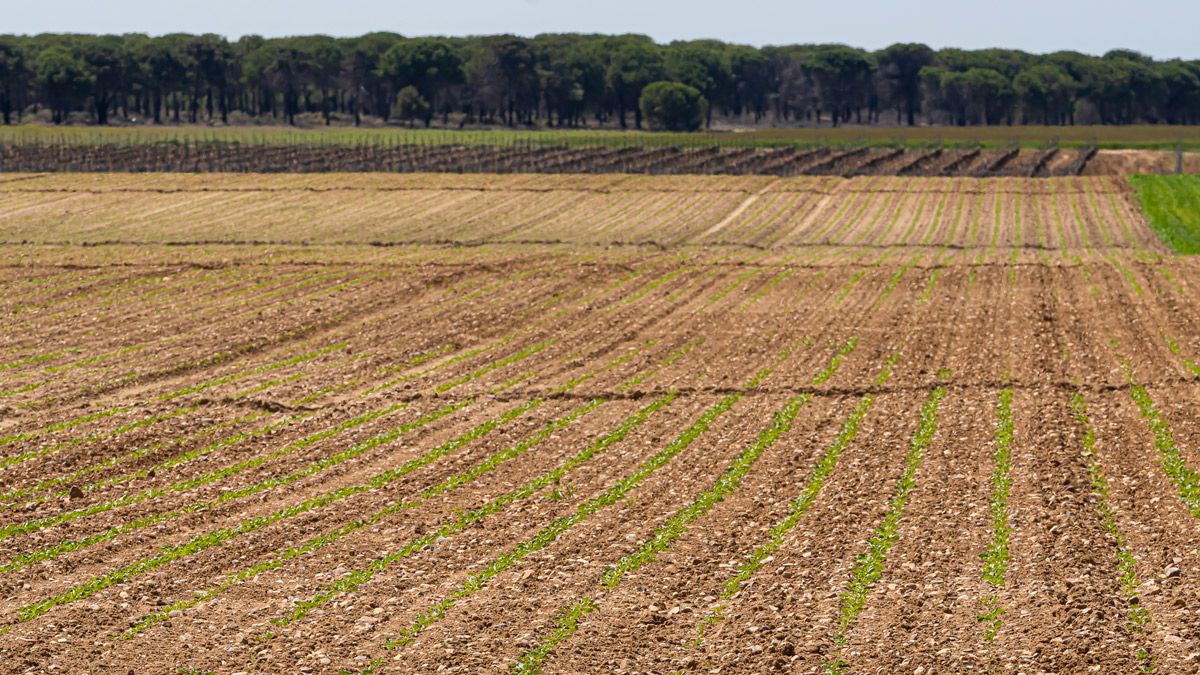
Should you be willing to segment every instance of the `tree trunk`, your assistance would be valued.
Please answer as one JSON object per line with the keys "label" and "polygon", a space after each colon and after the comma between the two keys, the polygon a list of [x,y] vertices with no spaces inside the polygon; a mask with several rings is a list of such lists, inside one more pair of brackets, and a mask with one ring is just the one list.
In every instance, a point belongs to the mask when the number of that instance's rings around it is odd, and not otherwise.
{"label": "tree trunk", "polygon": [[108,121],[108,100],[106,95],[101,93],[94,96],[95,104],[94,104],[97,122],[100,125],[106,125]]}

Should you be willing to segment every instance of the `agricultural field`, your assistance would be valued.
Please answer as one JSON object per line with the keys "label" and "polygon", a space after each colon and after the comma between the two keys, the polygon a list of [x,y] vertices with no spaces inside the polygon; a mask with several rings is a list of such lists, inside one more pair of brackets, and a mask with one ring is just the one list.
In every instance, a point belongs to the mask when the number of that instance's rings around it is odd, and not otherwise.
{"label": "agricultural field", "polygon": [[707,672],[1197,672],[1200,661],[1200,262],[1175,250],[1193,241],[1195,182],[1114,177],[726,176],[415,174],[6,174],[0,177],[0,661],[14,672]]}
{"label": "agricultural field", "polygon": [[[1007,148],[885,147],[862,145],[843,147],[691,147],[636,144],[624,147],[555,145],[437,145],[235,144],[213,140],[181,143],[76,145],[69,143],[0,145],[0,170],[15,172],[177,172],[314,173],[344,172],[597,174],[704,175],[763,175],[778,176],[823,175],[847,177],[870,175],[1013,177],[1077,176],[1085,173],[1124,175],[1125,153],[1137,153],[1133,161],[1152,162],[1164,153],[1149,151],[1097,151],[1095,147],[1066,149],[1055,146],[1023,149],[1015,144]],[[1102,152],[1101,161],[1091,163]]]}
{"label": "agricultural field", "polygon": [[0,173],[68,172],[277,173],[477,173],[701,175],[973,177],[1054,177],[1147,174],[1200,171],[1200,144],[1195,127],[1033,127],[780,129],[766,131],[681,134],[567,130],[539,131],[459,131],[372,129],[283,129],[271,127],[64,128],[0,127]]}

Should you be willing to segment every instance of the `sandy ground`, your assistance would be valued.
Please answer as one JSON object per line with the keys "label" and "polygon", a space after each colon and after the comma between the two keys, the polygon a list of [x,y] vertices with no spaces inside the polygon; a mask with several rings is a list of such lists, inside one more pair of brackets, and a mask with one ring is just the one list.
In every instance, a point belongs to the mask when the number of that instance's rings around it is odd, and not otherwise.
{"label": "sandy ground", "polygon": [[[1168,151],[1132,150],[1100,150],[1094,158],[1086,165],[1083,174],[1087,176],[1100,175],[1163,174],[1175,172],[1177,161],[1176,153]],[[1200,153],[1185,151],[1183,169],[1185,173],[1200,173]]]}

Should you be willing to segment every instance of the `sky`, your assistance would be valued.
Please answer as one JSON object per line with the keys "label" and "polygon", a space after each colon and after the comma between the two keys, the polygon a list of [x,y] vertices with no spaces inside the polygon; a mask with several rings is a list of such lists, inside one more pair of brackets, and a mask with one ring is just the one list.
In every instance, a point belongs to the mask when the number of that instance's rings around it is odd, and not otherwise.
{"label": "sky", "polygon": [[679,39],[713,38],[752,45],[835,42],[874,49],[896,42],[922,42],[935,47],[1005,47],[1041,52],[1069,49],[1097,55],[1115,47],[1134,49],[1155,57],[1200,59],[1200,0],[920,0],[884,2],[880,0],[585,0],[230,0],[181,1],[177,0],[49,0],[42,2],[13,2],[0,17],[0,33],[31,34],[45,32],[118,33],[214,32],[232,38],[254,33],[270,37],[306,34],[352,36],[379,30],[409,35],[467,35],[509,33],[529,36],[545,32],[643,33],[661,42]]}

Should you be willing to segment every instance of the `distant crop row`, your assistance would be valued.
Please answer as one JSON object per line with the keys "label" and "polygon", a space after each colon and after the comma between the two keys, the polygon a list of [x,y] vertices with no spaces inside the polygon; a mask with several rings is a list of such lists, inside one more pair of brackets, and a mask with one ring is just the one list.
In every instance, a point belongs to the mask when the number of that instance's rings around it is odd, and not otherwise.
{"label": "distant crop row", "polygon": [[[15,198],[0,205],[0,217],[11,221],[4,237],[21,241],[179,243],[202,241],[401,245],[489,244],[548,245],[730,246],[772,250],[817,246],[937,249],[941,254],[967,249],[976,263],[1003,256],[1013,263],[1024,250],[1046,259],[1050,251],[1067,258],[1077,251],[1163,253],[1168,251],[1131,202],[1126,185],[1111,178],[1075,178],[1034,181],[1016,178],[970,179],[873,176],[834,182],[822,177],[627,176],[576,187],[550,176],[533,176],[522,182],[507,176],[422,175],[373,176],[360,185],[345,178],[254,177],[248,187],[232,188],[226,177],[147,176],[137,185],[107,188],[80,175],[40,177],[0,191]],[[388,278],[339,270],[306,273],[274,288],[252,291],[228,278],[229,293],[241,292],[245,310],[308,285],[317,294],[368,285]],[[176,283],[153,301],[163,305],[187,292]],[[76,207],[65,216],[56,203],[66,199]],[[115,302],[136,292],[132,285],[112,298]],[[404,252],[406,262],[418,263],[420,254]],[[203,202],[203,217],[195,213],[197,200]],[[19,320],[9,330],[23,330]],[[44,302],[65,302],[60,296]]]}

